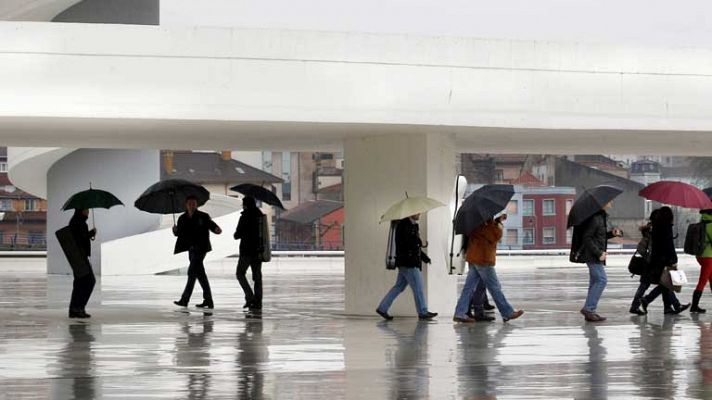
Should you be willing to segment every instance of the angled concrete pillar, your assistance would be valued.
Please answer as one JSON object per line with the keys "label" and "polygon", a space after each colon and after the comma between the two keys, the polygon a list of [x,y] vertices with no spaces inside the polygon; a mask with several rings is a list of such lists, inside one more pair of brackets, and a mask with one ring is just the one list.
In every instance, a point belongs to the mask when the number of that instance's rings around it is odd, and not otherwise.
{"label": "angled concrete pillar", "polygon": [[[388,230],[388,224],[378,224],[379,218],[392,204],[403,198],[406,190],[410,196],[427,196],[446,203],[452,191],[456,172],[454,138],[446,135],[424,134],[409,134],[366,137],[346,140],[344,147],[345,168],[345,203],[346,215],[345,238],[345,271],[346,289],[345,310],[347,314],[372,315],[380,300],[395,282],[396,271],[386,271],[384,263]],[[446,268],[446,238],[451,219],[445,206],[427,214],[421,221],[421,237],[430,244],[426,251],[432,259],[432,264],[423,268],[427,301],[429,309],[447,316],[453,313],[456,300],[456,276],[449,275]],[[411,290],[407,289],[397,300],[391,310],[392,315],[412,315],[416,314]]]}

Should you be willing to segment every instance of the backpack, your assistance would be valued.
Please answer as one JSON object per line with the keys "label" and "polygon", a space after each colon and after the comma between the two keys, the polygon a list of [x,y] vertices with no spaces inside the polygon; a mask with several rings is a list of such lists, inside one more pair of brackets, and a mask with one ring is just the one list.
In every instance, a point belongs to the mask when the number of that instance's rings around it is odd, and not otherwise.
{"label": "backpack", "polygon": [[712,242],[712,239],[710,239],[706,228],[707,222],[701,222],[697,223],[689,224],[686,234],[684,245],[684,252],[691,255],[700,256],[704,251],[709,241]]}
{"label": "backpack", "polygon": [[386,255],[385,259],[386,269],[391,270],[396,270],[396,228],[399,221],[391,221],[388,238],[387,246]]}

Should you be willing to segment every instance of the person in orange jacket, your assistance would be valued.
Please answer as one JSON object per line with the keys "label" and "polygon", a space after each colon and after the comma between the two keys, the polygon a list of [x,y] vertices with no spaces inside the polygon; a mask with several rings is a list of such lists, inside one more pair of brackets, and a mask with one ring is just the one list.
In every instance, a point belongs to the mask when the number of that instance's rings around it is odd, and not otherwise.
{"label": "person in orange jacket", "polygon": [[[514,310],[504,296],[495,270],[497,245],[503,234],[503,227],[502,223],[506,218],[506,213],[496,219],[491,219],[479,227],[470,235],[466,254],[469,270],[464,287],[456,307],[454,322],[472,322],[476,320],[466,315],[475,289],[480,281],[484,282],[486,288],[490,293],[502,317],[505,322],[519,317],[523,314],[522,310]],[[476,314],[484,312],[484,310],[476,310]]]}

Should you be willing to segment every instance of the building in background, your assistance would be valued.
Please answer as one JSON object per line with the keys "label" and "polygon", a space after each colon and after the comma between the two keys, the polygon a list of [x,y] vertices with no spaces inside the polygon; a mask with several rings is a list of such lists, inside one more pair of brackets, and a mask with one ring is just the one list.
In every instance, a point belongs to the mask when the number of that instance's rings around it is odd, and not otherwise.
{"label": "building in background", "polygon": [[343,250],[344,209],[342,202],[327,200],[312,200],[303,203],[296,207],[280,215],[277,221],[276,234],[276,249],[281,250]]}
{"label": "building in background", "polygon": [[568,248],[571,243],[571,235],[572,231],[567,229],[567,217],[576,197],[576,189],[572,187],[537,187],[531,186],[523,188],[522,199],[522,217],[523,221],[522,244],[524,249],[557,249]]}
{"label": "building in background", "polygon": [[46,245],[47,202],[43,199],[38,198],[15,187],[10,181],[7,174],[7,151],[5,147],[0,147],[0,250],[27,249],[44,250]]}

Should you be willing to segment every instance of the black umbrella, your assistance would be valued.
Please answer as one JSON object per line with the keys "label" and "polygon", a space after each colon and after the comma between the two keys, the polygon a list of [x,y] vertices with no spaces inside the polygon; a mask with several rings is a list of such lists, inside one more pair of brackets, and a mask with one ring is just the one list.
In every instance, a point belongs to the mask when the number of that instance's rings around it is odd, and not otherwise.
{"label": "black umbrella", "polygon": [[110,192],[89,188],[91,189],[76,193],[69,198],[65,203],[62,208],[63,211],[74,209],[86,209],[103,208],[108,209],[114,206],[124,204],[115,196]]}
{"label": "black umbrella", "polygon": [[703,189],[703,192],[709,196],[711,200],[712,198],[712,187],[708,187],[710,188]]}
{"label": "black umbrella", "polygon": [[175,225],[175,213],[179,213],[184,211],[186,198],[193,196],[197,199],[198,206],[202,206],[210,199],[210,192],[202,186],[185,180],[177,179],[170,179],[157,182],[144,191],[135,202],[134,206],[139,209],[150,213],[163,214],[173,214],[174,223]]}
{"label": "black umbrella", "polygon": [[80,192],[74,194],[66,201],[62,208],[63,211],[74,209],[78,209],[82,210],[87,209],[92,209],[92,222],[95,228],[95,219],[93,215],[93,208],[102,208],[109,209],[114,206],[124,204],[115,196],[109,192],[102,190],[92,189],[90,183],[90,189]]}
{"label": "black umbrella", "polygon": [[249,183],[245,183],[230,188],[230,190],[243,194],[243,195],[255,198],[257,200],[273,206],[281,208],[283,211],[285,208],[279,199],[274,193],[267,189],[261,186]]}
{"label": "black umbrella", "polygon": [[461,234],[470,235],[473,231],[495,215],[505,209],[508,203],[514,195],[514,189],[512,185],[506,184],[492,184],[485,185],[471,193],[464,201],[457,213],[455,219],[455,230],[456,234]]}
{"label": "black umbrella", "polygon": [[567,227],[579,225],[585,221],[597,212],[601,210],[607,204],[623,192],[621,189],[607,185],[600,185],[586,190],[581,194],[572,207],[569,213]]}

